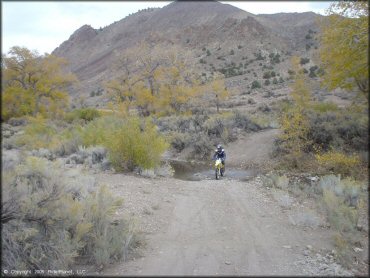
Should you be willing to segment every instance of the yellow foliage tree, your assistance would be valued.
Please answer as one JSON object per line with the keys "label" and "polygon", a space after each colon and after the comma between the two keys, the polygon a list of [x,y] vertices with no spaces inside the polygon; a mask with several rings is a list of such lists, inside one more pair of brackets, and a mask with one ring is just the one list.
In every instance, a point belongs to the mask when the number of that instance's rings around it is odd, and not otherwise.
{"label": "yellow foliage tree", "polygon": [[200,95],[199,84],[195,75],[190,71],[190,67],[186,60],[178,55],[173,49],[163,60],[163,64],[158,71],[157,77],[160,83],[158,101],[158,109],[162,114],[186,112],[191,99]]}
{"label": "yellow foliage tree", "polygon": [[63,113],[68,103],[68,95],[66,90],[76,79],[74,75],[64,73],[62,67],[66,65],[66,60],[50,55],[40,56],[36,53],[25,48],[15,46],[8,52],[9,56],[4,55],[2,66],[3,73],[2,84],[2,116],[4,120],[14,117],[26,115],[35,115],[39,113],[45,116],[50,116],[54,117]]}
{"label": "yellow foliage tree", "polygon": [[111,81],[107,82],[106,87],[116,105],[127,108],[127,113],[130,107],[135,107],[140,115],[145,116],[155,113],[163,115],[175,112],[180,113],[185,111],[189,105],[190,100],[200,93],[196,76],[191,72],[190,67],[187,61],[184,57],[183,53],[174,47],[166,50],[166,52],[156,48],[150,48],[147,43],[142,43],[136,48],[127,50],[119,55],[118,61],[113,71],[119,73]]}
{"label": "yellow foliage tree", "polygon": [[352,89],[357,86],[359,90],[367,95],[369,91],[368,58],[368,11],[368,1],[339,1],[332,4],[327,11],[328,18],[324,18],[321,22],[321,39],[320,56],[326,73],[322,82],[330,89],[334,89],[340,87],[347,89]]}
{"label": "yellow foliage tree", "polygon": [[308,139],[309,122],[306,116],[307,109],[310,101],[310,91],[307,86],[304,73],[300,69],[298,57],[293,57],[292,62],[293,68],[297,73],[295,76],[295,81],[292,86],[292,90],[291,94],[293,101],[293,105],[283,113],[280,119],[281,128],[282,130],[281,139],[284,140],[285,146],[295,159],[299,158],[306,147],[310,143]]}
{"label": "yellow foliage tree", "polygon": [[223,75],[219,74],[221,75],[215,75],[214,79],[208,84],[208,88],[209,87],[211,92],[215,97],[215,101],[217,112],[218,114],[219,112],[220,102],[225,100],[229,97],[229,93],[227,89],[226,90],[225,81]]}
{"label": "yellow foliage tree", "polygon": [[142,81],[136,70],[133,66],[133,61],[130,56],[126,55],[121,55],[114,64],[112,71],[114,72],[118,72],[118,75],[113,79],[109,81],[104,85],[113,102],[118,110],[127,114],[133,104],[134,100],[134,93],[138,82]]}

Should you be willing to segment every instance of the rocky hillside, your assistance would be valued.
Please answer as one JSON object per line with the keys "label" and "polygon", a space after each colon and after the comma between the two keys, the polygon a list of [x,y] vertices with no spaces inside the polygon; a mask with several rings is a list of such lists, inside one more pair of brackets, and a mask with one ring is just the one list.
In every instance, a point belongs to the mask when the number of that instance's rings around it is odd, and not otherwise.
{"label": "rocky hillside", "polygon": [[[51,53],[69,60],[69,67],[78,77],[80,81],[79,85],[71,89],[71,96],[76,97],[83,96],[88,99],[88,105],[98,106],[102,104],[101,99],[104,99],[103,82],[112,77],[111,66],[117,55],[143,41],[161,47],[165,50],[167,46],[176,46],[179,50],[190,51],[193,59],[197,65],[196,69],[201,74],[206,77],[216,72],[222,72],[228,80],[227,87],[235,87],[240,92],[247,90],[255,79],[262,83],[264,70],[270,69],[278,73],[277,78],[288,79],[289,59],[291,55],[296,55],[310,58],[317,45],[315,37],[317,30],[316,22],[319,15],[312,13],[284,13],[269,15],[254,15],[232,6],[214,1],[202,2],[175,1],[162,8],[155,8],[143,10],[128,16],[121,20],[98,30],[88,25],[84,25],[73,33],[70,37]],[[313,65],[311,60],[307,65],[307,69]],[[91,98],[98,91],[100,96]]]}

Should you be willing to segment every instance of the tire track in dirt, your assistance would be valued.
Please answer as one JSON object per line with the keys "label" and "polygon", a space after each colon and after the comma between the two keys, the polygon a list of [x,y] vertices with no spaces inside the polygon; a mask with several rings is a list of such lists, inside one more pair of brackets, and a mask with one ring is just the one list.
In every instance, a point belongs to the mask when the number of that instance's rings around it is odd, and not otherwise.
{"label": "tire track in dirt", "polygon": [[161,230],[148,236],[148,243],[141,259],[120,264],[105,271],[101,274],[122,275],[267,275],[301,275],[306,273],[299,268],[293,263],[303,258],[302,250],[306,245],[322,241],[322,245],[327,245],[327,238],[322,238],[319,230],[302,231],[302,229],[292,226],[276,204],[263,193],[256,180],[245,182],[223,179],[218,181],[210,180],[193,182],[179,181],[171,179],[164,180],[160,187],[171,187],[173,191],[172,210],[162,211],[161,217],[167,218],[169,224]]}

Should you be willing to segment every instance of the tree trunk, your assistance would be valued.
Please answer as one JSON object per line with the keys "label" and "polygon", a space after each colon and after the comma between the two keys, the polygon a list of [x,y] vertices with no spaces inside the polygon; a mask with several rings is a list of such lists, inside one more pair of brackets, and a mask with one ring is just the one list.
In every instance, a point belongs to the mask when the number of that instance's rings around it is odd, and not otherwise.
{"label": "tree trunk", "polygon": [[216,96],[216,103],[217,113],[219,113],[219,99],[217,94]]}

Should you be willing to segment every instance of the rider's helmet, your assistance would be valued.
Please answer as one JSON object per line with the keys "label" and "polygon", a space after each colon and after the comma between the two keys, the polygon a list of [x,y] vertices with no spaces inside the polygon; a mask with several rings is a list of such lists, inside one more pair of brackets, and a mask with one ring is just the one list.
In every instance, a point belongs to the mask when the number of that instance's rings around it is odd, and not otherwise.
{"label": "rider's helmet", "polygon": [[219,144],[217,146],[217,151],[220,152],[222,151],[222,146],[223,145]]}

